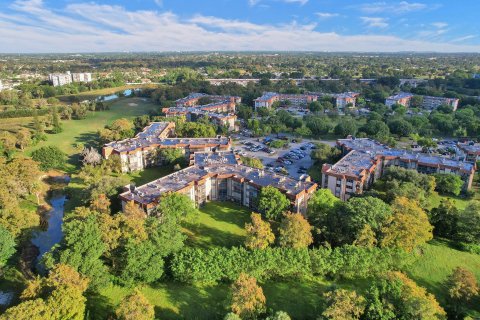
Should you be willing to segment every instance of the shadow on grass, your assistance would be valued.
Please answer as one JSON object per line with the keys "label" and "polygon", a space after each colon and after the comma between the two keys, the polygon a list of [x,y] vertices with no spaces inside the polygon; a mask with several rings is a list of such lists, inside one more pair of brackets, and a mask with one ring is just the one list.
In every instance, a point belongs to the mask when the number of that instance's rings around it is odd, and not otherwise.
{"label": "shadow on grass", "polygon": [[[206,287],[202,286],[198,287],[173,283],[168,283],[168,290],[162,290],[164,293],[163,298],[171,304],[173,308],[167,308],[159,306],[155,306],[155,316],[159,319],[167,319],[171,320],[178,319],[221,319],[227,312],[226,308],[228,287],[225,285],[210,286]],[[164,289],[166,284],[161,284],[157,286],[152,286],[152,289]]]}
{"label": "shadow on grass", "polygon": [[212,246],[216,246],[229,247],[242,245],[245,240],[245,237],[231,233],[227,231],[224,231],[204,225],[199,222],[194,223],[186,223],[185,227],[194,234],[188,234],[187,244],[192,246],[199,247],[205,249],[211,248]]}
{"label": "shadow on grass", "polygon": [[321,315],[323,299],[322,293],[329,289],[329,284],[315,280],[304,279],[300,280],[272,280],[262,285],[267,302],[267,308],[276,311],[285,311],[294,319],[314,319]]}

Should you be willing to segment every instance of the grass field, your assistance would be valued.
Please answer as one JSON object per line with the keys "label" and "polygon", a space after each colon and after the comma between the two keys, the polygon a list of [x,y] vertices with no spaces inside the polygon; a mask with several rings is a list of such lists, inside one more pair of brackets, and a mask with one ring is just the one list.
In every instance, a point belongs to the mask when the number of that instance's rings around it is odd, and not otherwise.
{"label": "grass field", "polygon": [[[454,268],[461,266],[475,273],[478,281],[480,281],[480,255],[463,252],[450,247],[447,241],[434,240],[425,246],[419,259],[410,267],[408,272],[409,276],[419,284],[435,295],[439,301],[443,304],[446,298],[446,288],[444,285],[444,281],[451,273]],[[472,316],[480,317],[480,297],[476,297],[478,298],[472,302],[471,307]]]}
{"label": "grass field", "polygon": [[[229,285],[221,284],[214,286],[194,286],[170,282],[139,288],[142,292],[155,307],[155,313],[156,319],[222,319],[228,311],[228,303]],[[267,309],[277,311],[281,310],[286,312],[294,319],[315,319],[321,312],[322,294],[331,284],[315,278],[291,281],[285,280],[261,283],[267,302]],[[112,285],[101,290],[98,296],[92,297],[92,314],[95,319],[106,319],[111,311],[115,308],[124,296],[130,293],[132,290]]]}
{"label": "grass field", "polygon": [[[41,142],[35,146],[32,146],[26,149],[26,154],[29,154],[33,151],[43,146],[52,145],[57,146],[70,157],[69,161],[70,165],[67,169],[67,171],[75,166],[78,158],[76,156],[80,150],[74,147],[79,144],[88,145],[95,145],[97,136],[96,133],[97,131],[113,121],[120,118],[132,118],[146,114],[151,110],[157,109],[158,105],[141,98],[124,98],[111,103],[110,110],[104,111],[90,112],[85,120],[76,120],[62,121],[64,131],[58,134],[47,134],[47,141]],[[0,128],[5,124],[12,126],[15,119],[0,119]],[[17,119],[21,125],[29,125],[25,118]]]}
{"label": "grass field", "polygon": [[231,202],[210,202],[201,208],[197,221],[188,224],[185,231],[188,236],[188,244],[204,248],[215,246],[220,246],[229,247],[243,245],[246,233],[244,227],[246,223],[251,221],[250,216],[251,210]]}

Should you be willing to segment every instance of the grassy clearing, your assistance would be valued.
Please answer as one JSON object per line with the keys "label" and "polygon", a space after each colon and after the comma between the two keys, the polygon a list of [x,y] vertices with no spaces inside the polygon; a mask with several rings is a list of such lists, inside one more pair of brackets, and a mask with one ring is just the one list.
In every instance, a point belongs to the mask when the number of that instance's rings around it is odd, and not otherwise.
{"label": "grassy clearing", "polygon": [[[170,282],[140,288],[142,292],[155,307],[155,316],[159,319],[221,319],[228,311],[228,301],[229,285],[221,284],[214,286],[195,286]],[[288,313],[295,319],[314,319],[321,311],[322,294],[330,284],[316,278],[291,281],[287,280],[279,281],[269,281],[261,284],[267,301],[267,309],[277,311],[282,310]],[[98,296],[93,297],[91,313],[97,319],[105,319],[118,304],[122,298],[131,292],[131,290],[114,285],[101,289]]]}
{"label": "grassy clearing", "polygon": [[243,245],[246,233],[244,229],[245,223],[250,222],[250,218],[251,210],[231,202],[209,202],[200,209],[200,213],[196,221],[191,223],[187,226],[185,231],[188,236],[188,244],[204,248],[208,248],[214,246],[220,246],[229,247]]}
{"label": "grassy clearing", "polygon": [[[480,255],[473,254],[457,250],[451,247],[447,241],[433,240],[423,248],[421,256],[418,259],[409,269],[408,275],[420,285],[428,289],[428,291],[434,294],[440,302],[444,305],[446,297],[446,288],[443,284],[454,268],[461,266],[475,273],[476,277],[480,282]],[[474,301],[472,301],[472,316],[480,317],[480,296]]]}
{"label": "grassy clearing", "polygon": [[[27,148],[25,152],[28,156],[35,150],[43,146],[53,145],[58,147],[69,156],[69,165],[65,169],[70,172],[78,163],[78,153],[80,150],[75,146],[82,145],[87,145],[96,146],[97,141],[97,131],[117,119],[122,118],[132,118],[146,114],[151,110],[157,109],[158,105],[141,98],[124,98],[111,103],[110,110],[93,112],[89,113],[86,119],[80,120],[76,120],[62,121],[64,131],[58,134],[47,134],[47,141],[41,142],[34,146]],[[2,118],[0,125],[4,123]]]}

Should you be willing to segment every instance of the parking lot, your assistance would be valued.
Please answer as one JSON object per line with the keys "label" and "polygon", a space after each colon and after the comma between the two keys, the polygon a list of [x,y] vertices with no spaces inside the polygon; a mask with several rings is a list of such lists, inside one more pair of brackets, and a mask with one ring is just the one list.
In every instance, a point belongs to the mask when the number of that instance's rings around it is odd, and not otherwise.
{"label": "parking lot", "polygon": [[[296,141],[294,137],[290,137],[289,139],[287,148],[270,148],[268,141],[280,140],[274,136],[255,138],[251,138],[243,136],[236,136],[234,140],[234,151],[243,156],[260,159],[267,170],[279,173],[286,173],[295,178],[299,178],[308,171],[306,170],[314,164],[310,156],[315,141],[304,139],[300,141]],[[327,143],[332,144],[332,142]]]}

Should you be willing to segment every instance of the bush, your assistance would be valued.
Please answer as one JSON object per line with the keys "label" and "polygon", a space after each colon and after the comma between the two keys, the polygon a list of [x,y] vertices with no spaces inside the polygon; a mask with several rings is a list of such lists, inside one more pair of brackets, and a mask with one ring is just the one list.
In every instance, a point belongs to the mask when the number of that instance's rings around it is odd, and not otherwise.
{"label": "bush", "polygon": [[308,275],[313,275],[348,278],[365,278],[382,274],[388,271],[401,268],[409,261],[407,254],[400,250],[392,249],[366,248],[351,246],[344,246],[333,250],[326,248],[311,249],[273,248],[250,250],[241,247],[237,248],[215,248],[206,250],[195,248],[186,248],[174,255],[171,265],[171,271],[175,280],[188,283],[208,283],[213,284],[224,280],[232,281],[236,280],[242,271],[262,281],[277,277],[300,277]]}
{"label": "bush", "polygon": [[40,163],[40,168],[43,170],[47,170],[57,168],[55,169],[61,168],[65,164],[66,158],[66,154],[61,151],[58,147],[54,146],[45,146],[35,150],[32,154],[32,159]]}
{"label": "bush", "polygon": [[272,141],[269,146],[272,148],[281,148],[286,147],[284,146],[288,143],[287,142],[280,140],[274,140],[276,141]]}

